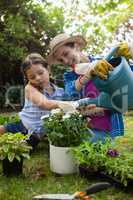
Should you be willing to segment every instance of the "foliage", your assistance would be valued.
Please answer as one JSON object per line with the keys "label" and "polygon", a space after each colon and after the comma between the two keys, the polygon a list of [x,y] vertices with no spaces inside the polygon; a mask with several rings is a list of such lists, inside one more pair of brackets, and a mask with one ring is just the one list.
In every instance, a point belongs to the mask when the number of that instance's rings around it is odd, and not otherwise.
{"label": "foliage", "polygon": [[1,114],[0,117],[0,123],[1,125],[5,125],[7,123],[15,123],[20,122],[20,119],[18,114],[6,115]]}
{"label": "foliage", "polygon": [[31,147],[27,144],[26,139],[30,138],[29,137],[29,135],[24,136],[23,134],[19,133],[14,134],[10,133],[7,133],[3,134],[0,138],[0,160],[2,160],[6,158],[9,158],[7,159],[11,162],[16,158],[19,162],[21,159],[21,157],[26,158],[30,159],[29,158],[29,153],[31,149]]}
{"label": "foliage", "polygon": [[[95,170],[101,170],[108,174],[109,174],[119,179],[126,186],[128,182],[128,180],[133,180],[133,155],[131,150],[127,150],[127,148],[122,147],[121,149],[119,140],[121,141],[121,138],[117,138],[116,142],[111,142],[108,138],[107,140],[104,144],[101,142],[93,143],[89,142],[85,142],[75,149],[73,149],[75,156],[80,164]],[[125,140],[126,142],[125,138],[123,138],[123,142]],[[113,151],[115,154],[111,155]]]}
{"label": "foliage", "polygon": [[5,102],[5,91],[2,86],[1,88],[0,86],[0,108],[2,108]]}
{"label": "foliage", "polygon": [[[83,34],[86,37],[87,41],[87,48],[89,53],[94,54],[98,53],[102,53],[103,48],[108,47],[106,46],[110,47],[112,40],[114,40],[115,35],[119,28],[119,26],[123,25],[125,26],[128,21],[131,17],[133,17],[132,13],[133,11],[133,5],[131,0],[103,0],[99,1],[95,0],[88,1],[84,0],[77,0],[75,1],[71,0],[68,4],[68,0],[58,0],[59,8],[61,4],[64,9],[65,17],[65,22],[64,29],[66,29],[66,31]],[[119,40],[125,40],[123,33],[120,36]]]}
{"label": "foliage", "polygon": [[85,142],[78,147],[73,150],[76,157],[79,163],[80,164],[86,166],[95,170],[98,170],[103,167],[104,162],[106,162],[107,158],[107,152],[110,147],[111,149],[110,140],[108,139],[105,144],[102,144],[101,140],[96,143],[88,142],[90,141]]}
{"label": "foliage", "polygon": [[69,66],[64,66],[60,64],[56,65],[55,65],[51,68],[52,76],[52,81],[57,85],[61,87],[64,87],[64,80],[63,82],[64,78],[64,73],[67,72],[65,71],[69,69]]}
{"label": "foliage", "polygon": [[63,31],[64,19],[62,9],[55,6],[46,2],[43,5],[38,2],[33,0],[13,0],[9,1],[1,0],[0,5],[0,51],[1,59],[0,63],[2,76],[0,78],[0,84],[4,84],[6,80],[10,82],[12,78],[16,83],[21,83],[22,77],[20,71],[20,64],[22,60],[28,53],[35,52],[41,53],[44,57],[47,53],[49,40],[53,37],[59,32]]}
{"label": "foliage", "polygon": [[47,135],[49,140],[52,145],[66,147],[78,146],[81,142],[89,137],[89,133],[86,122],[80,114],[81,113],[69,113],[65,114],[64,112],[59,109],[54,109],[56,110],[53,110],[50,116],[46,116],[44,119],[44,126],[46,129]]}

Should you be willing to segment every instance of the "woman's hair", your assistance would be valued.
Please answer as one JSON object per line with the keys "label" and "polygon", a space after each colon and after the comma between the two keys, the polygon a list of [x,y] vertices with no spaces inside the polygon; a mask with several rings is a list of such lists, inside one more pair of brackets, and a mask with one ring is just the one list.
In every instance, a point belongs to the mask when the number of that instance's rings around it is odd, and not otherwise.
{"label": "woman's hair", "polygon": [[[85,63],[83,62],[88,62],[89,61],[88,57],[81,53],[80,56],[80,57],[81,62]],[[66,43],[65,46],[67,46],[71,48],[74,48],[75,47],[75,43],[73,42],[68,42],[70,43]]]}
{"label": "woman's hair", "polygon": [[70,43],[66,43],[65,46],[67,46],[73,48],[75,47],[75,43],[73,42],[68,42]]}
{"label": "woman's hair", "polygon": [[42,64],[43,67],[47,68],[48,66],[48,65],[45,60],[40,54],[36,53],[32,53],[28,55],[24,60],[21,65],[21,71],[23,74],[24,78],[24,82],[26,83],[28,82],[27,77],[26,71],[31,67],[32,67],[33,64]]}

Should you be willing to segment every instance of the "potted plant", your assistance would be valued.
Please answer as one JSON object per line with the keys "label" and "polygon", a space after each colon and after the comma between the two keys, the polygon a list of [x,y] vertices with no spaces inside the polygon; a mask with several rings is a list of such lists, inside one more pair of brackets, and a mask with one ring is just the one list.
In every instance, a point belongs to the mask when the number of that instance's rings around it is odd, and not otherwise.
{"label": "potted plant", "polygon": [[121,138],[119,137],[113,142],[112,143],[110,139],[107,139],[105,143],[100,142],[94,143],[89,142],[85,142],[78,147],[74,149],[73,150],[75,157],[77,160],[79,164],[80,173],[88,178],[90,178],[90,173],[97,177],[97,175],[100,177],[105,178],[118,184],[123,186],[127,186],[129,183],[133,185],[133,157],[132,150],[128,147],[129,143],[128,142],[127,146],[122,142],[121,144],[121,140],[126,141],[125,138]]}
{"label": "potted plant", "polygon": [[24,136],[23,134],[19,133],[14,134],[10,133],[4,133],[0,138],[0,160],[2,160],[3,173],[8,176],[11,175],[18,175],[22,174],[23,157],[24,158],[29,158],[29,155],[31,148],[27,143],[26,141],[29,137],[29,135]]}
{"label": "potted plant", "polygon": [[43,118],[44,122],[44,126],[46,129],[47,134],[49,142],[50,142],[50,167],[52,171],[61,174],[67,174],[72,173],[76,171],[77,167],[76,163],[71,151],[70,150],[71,148],[79,145],[83,140],[88,138],[89,136],[87,125],[87,124],[85,120],[82,115],[81,116],[79,112],[68,113],[64,113],[62,110],[58,109],[54,109],[49,116],[45,116],[45,118]]}

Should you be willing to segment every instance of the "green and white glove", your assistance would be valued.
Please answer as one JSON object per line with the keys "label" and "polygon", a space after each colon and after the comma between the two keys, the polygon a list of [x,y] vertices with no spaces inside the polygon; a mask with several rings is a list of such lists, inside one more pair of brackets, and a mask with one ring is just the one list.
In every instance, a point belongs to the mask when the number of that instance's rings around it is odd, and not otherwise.
{"label": "green and white glove", "polygon": [[[90,108],[90,110],[96,108],[96,106],[94,102],[93,104],[93,99],[89,98],[85,98],[83,99],[78,100],[76,101],[59,101],[58,103],[58,107],[64,111],[65,113],[68,112],[72,112],[70,113],[75,112],[77,112],[81,110],[78,108],[85,106],[87,106],[88,111]],[[91,102],[92,100],[92,104]]]}
{"label": "green and white glove", "polygon": [[58,103],[58,107],[64,111],[65,113],[68,112],[77,112],[77,110],[76,110],[79,106],[78,101],[59,101]]}

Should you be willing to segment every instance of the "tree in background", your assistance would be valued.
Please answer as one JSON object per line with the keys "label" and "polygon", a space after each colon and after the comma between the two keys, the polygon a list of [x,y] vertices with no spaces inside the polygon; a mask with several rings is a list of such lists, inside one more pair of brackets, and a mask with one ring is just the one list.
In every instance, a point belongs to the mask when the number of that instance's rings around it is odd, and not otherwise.
{"label": "tree in background", "polygon": [[12,83],[18,84],[22,83],[22,77],[20,71],[20,64],[22,60],[28,53],[35,52],[41,53],[44,57],[47,53],[48,45],[50,39],[56,35],[57,33],[62,32],[64,24],[64,18],[63,14],[62,9],[55,6],[51,4],[43,3],[43,5],[39,3],[32,0],[1,0],[0,3],[0,53],[1,57],[0,62],[0,85],[6,84],[7,82]]}
{"label": "tree in background", "polygon": [[[88,42],[87,48],[88,52],[89,53],[93,54],[94,53],[102,53],[102,51],[107,45],[109,46],[116,37],[116,33],[118,33],[119,28],[123,25],[128,24],[129,18],[133,17],[132,12],[133,14],[133,5],[132,0],[68,0],[58,0],[57,4],[59,8],[63,8],[64,10],[65,21],[64,28],[66,31],[71,32],[79,33],[83,34],[86,38]],[[53,2],[54,4],[54,0],[49,0],[49,2]],[[118,40],[126,39],[122,37]]]}

